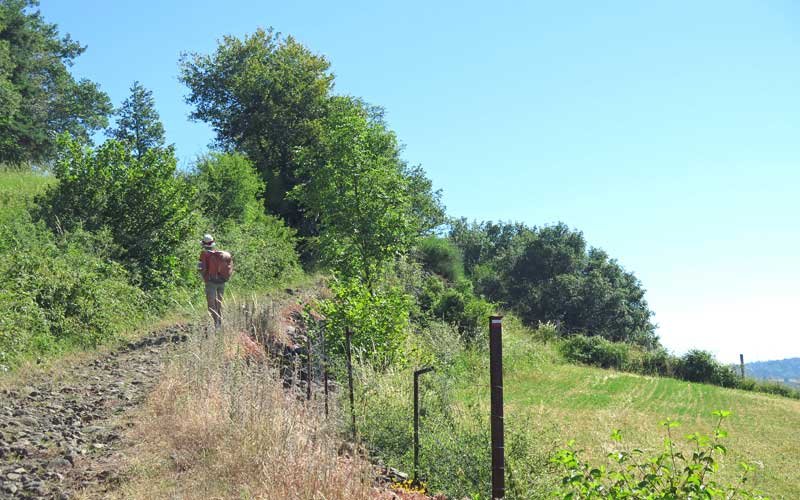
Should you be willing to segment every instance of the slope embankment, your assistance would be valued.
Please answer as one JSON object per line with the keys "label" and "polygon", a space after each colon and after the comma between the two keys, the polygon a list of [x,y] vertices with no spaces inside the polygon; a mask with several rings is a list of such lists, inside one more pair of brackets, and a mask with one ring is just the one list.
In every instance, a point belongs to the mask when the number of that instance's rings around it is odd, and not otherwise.
{"label": "slope embankment", "polygon": [[377,482],[375,466],[340,438],[335,397],[330,400],[331,417],[326,419],[322,399],[305,400],[304,376],[291,358],[305,338],[301,312],[314,291],[293,290],[259,304],[230,301],[225,328],[221,333],[198,323],[165,327],[115,350],[70,363],[66,363],[17,381],[5,381],[0,392],[0,498],[242,498],[325,498],[329,499],[428,498],[414,493],[395,492]]}

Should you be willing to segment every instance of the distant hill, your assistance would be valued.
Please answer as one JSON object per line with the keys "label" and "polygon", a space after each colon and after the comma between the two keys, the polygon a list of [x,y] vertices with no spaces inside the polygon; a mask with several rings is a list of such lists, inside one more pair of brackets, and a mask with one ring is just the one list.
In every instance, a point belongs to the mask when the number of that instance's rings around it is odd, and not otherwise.
{"label": "distant hill", "polygon": [[788,359],[748,363],[745,364],[746,375],[754,378],[777,381],[790,385],[796,388],[800,388],[800,358],[788,358]]}

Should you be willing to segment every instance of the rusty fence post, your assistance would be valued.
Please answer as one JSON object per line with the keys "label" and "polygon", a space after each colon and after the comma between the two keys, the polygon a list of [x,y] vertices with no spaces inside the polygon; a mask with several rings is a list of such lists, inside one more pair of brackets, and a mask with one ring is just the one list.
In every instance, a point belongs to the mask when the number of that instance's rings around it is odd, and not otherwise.
{"label": "rusty fence post", "polygon": [[351,429],[353,442],[355,443],[356,439],[356,426],[355,417],[354,394],[353,374],[352,367],[352,359],[351,338],[352,334],[350,328],[347,328],[345,333],[346,343],[346,356],[348,375],[349,393],[351,416]]}
{"label": "rusty fence post", "polygon": [[413,449],[414,453],[413,470],[413,482],[416,484],[418,480],[419,451],[419,376],[423,374],[434,370],[434,367],[426,367],[413,372],[413,386],[414,408],[414,420]]}
{"label": "rusty fence post", "polygon": [[489,320],[490,334],[490,376],[491,398],[491,450],[492,472],[492,499],[504,498],[505,492],[504,434],[503,405],[502,344],[502,316],[490,316]]}

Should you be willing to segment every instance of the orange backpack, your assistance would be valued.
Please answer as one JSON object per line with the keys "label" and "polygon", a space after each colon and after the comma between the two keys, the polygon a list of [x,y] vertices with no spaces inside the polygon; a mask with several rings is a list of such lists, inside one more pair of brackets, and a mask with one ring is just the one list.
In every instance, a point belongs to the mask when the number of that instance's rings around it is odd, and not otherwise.
{"label": "orange backpack", "polygon": [[223,283],[229,280],[233,272],[233,264],[232,255],[225,251],[217,250],[208,251],[207,261],[207,268],[206,275],[208,280],[215,283]]}

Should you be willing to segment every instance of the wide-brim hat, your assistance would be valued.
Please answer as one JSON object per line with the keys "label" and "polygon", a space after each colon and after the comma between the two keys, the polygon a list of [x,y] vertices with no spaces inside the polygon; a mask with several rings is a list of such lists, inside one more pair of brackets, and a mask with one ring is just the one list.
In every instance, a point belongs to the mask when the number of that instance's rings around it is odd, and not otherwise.
{"label": "wide-brim hat", "polygon": [[211,247],[215,246],[215,241],[212,235],[208,234],[205,234],[201,240],[201,242],[202,246],[207,247]]}

